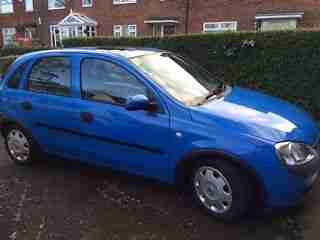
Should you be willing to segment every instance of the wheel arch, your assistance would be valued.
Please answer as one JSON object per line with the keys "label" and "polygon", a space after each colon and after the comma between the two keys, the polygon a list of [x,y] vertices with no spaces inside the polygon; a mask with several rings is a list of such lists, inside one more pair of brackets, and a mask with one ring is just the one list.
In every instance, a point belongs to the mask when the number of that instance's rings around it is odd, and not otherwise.
{"label": "wheel arch", "polygon": [[0,128],[1,134],[4,138],[5,136],[5,131],[8,126],[12,125],[16,125],[25,131],[25,133],[29,135],[37,146],[40,147],[40,146],[39,142],[35,139],[31,131],[20,122],[12,118],[6,116],[2,114],[0,114]]}
{"label": "wheel arch", "polygon": [[254,197],[256,201],[258,206],[262,206],[265,201],[267,196],[263,182],[261,178],[257,174],[255,170],[251,167],[244,161],[233,155],[219,150],[205,149],[207,150],[197,150],[193,151],[179,161],[176,167],[175,177],[175,181],[178,187],[182,188],[189,182],[192,171],[195,166],[195,164],[205,158],[216,158],[228,160],[232,164],[243,171],[249,178],[252,184],[253,190],[255,194]]}
{"label": "wheel arch", "polygon": [[17,125],[25,130],[29,133],[29,132],[22,124],[15,120],[4,115],[5,114],[0,114],[0,128],[1,134],[4,138],[5,136],[5,130],[7,126],[12,125]]}

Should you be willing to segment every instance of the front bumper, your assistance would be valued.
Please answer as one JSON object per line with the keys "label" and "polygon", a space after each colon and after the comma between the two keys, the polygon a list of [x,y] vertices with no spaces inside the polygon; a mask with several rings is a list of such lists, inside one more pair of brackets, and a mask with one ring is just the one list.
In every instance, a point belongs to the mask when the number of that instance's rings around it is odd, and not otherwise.
{"label": "front bumper", "polygon": [[309,190],[310,191],[318,178],[320,171],[320,159],[316,159],[306,165],[293,168],[286,165],[280,160],[275,152],[269,149],[263,149],[260,156],[263,156],[262,160],[264,164],[257,164],[262,162],[256,161],[255,169],[263,184],[263,204],[266,208],[289,207],[299,204]]}
{"label": "front bumper", "polygon": [[319,177],[319,171],[318,171],[314,173],[314,174],[307,177],[298,177],[294,176],[290,177],[290,185],[287,186],[287,188],[282,188],[275,192],[272,192],[266,202],[266,207],[272,207],[270,208],[280,207],[289,207],[294,206],[299,204],[304,200],[305,196],[312,188],[315,184]]}

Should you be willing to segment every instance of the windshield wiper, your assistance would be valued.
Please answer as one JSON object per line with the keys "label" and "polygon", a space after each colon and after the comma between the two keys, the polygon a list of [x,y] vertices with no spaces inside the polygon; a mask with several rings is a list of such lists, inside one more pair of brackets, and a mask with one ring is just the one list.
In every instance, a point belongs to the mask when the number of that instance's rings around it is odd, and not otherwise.
{"label": "windshield wiper", "polygon": [[209,100],[215,96],[216,96],[225,90],[225,86],[224,82],[221,81],[216,88],[212,89],[208,95],[207,97],[206,95],[206,100]]}

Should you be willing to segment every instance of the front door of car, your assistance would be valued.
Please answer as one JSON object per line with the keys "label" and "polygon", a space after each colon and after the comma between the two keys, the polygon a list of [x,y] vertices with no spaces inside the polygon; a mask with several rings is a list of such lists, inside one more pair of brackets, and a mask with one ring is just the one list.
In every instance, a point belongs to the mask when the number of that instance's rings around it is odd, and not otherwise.
{"label": "front door of car", "polygon": [[78,130],[79,126],[78,116],[76,111],[74,111],[78,98],[74,96],[72,84],[75,82],[71,79],[74,77],[73,70],[73,60],[72,56],[65,55],[57,55],[39,58],[34,60],[24,81],[23,88],[20,92],[20,102],[18,108],[21,113],[25,117],[28,127],[32,129],[32,133],[46,151],[53,154],[76,158],[80,157],[78,146],[82,138],[72,133]]}
{"label": "front door of car", "polygon": [[[165,179],[168,173],[168,161],[170,130],[170,123],[169,114],[163,108],[158,98],[151,89],[132,72],[123,66],[105,59],[93,58],[83,58],[79,63],[81,71],[79,75],[80,79],[80,93],[82,99],[77,108],[78,109],[81,123],[81,130],[80,134],[86,139],[82,146],[82,152],[86,154],[88,158],[95,159],[99,164],[110,165],[115,168],[129,171],[133,173]],[[144,95],[157,101],[159,107],[157,112],[151,112],[142,110],[136,111],[128,111],[125,107],[127,99],[136,95]]]}

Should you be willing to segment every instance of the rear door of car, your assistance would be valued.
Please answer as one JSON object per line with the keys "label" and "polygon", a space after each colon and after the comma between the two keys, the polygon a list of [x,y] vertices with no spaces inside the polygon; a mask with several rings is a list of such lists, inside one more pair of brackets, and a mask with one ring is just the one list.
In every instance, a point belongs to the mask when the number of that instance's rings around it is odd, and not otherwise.
{"label": "rear door of car", "polygon": [[24,79],[22,88],[19,92],[19,102],[17,102],[17,111],[19,115],[24,115],[26,123],[31,130],[34,136],[45,149],[48,153],[60,155],[67,157],[77,158],[82,155],[77,149],[82,139],[78,136],[71,133],[78,130],[78,117],[75,111],[75,106],[78,99],[74,94],[74,72],[74,56],[71,54],[51,54],[36,58],[30,65]]}

